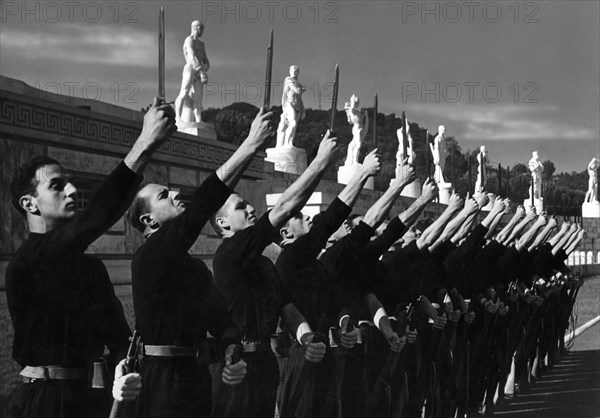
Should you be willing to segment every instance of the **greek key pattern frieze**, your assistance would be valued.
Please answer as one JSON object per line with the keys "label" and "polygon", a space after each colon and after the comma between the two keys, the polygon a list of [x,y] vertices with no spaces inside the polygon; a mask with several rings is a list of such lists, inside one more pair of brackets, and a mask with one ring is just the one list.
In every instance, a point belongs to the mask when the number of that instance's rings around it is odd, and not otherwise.
{"label": "greek key pattern frieze", "polygon": [[[8,97],[0,97],[0,108],[1,122],[5,124],[84,140],[97,143],[111,144],[130,148],[142,130],[136,126],[134,121],[131,125],[103,120],[73,113],[67,111],[40,106]],[[215,169],[223,163],[232,155],[233,151],[229,149],[214,146],[178,136],[171,138],[162,145],[158,151],[162,154],[188,159],[193,161],[192,165],[197,166],[197,161],[204,163],[206,168]],[[254,177],[263,178],[264,162],[262,158],[255,157],[246,172]]]}

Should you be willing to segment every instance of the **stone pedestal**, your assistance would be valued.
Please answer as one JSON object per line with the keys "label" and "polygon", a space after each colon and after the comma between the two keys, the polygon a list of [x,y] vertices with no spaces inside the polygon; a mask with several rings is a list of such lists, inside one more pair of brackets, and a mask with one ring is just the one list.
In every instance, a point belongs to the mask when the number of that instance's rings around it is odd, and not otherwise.
{"label": "stone pedestal", "polygon": [[[413,198],[417,198],[421,196],[422,192],[422,185],[419,179],[415,179],[412,183],[408,185],[402,190],[401,195],[402,196]],[[396,178],[398,177],[398,173],[396,173]]]}
{"label": "stone pedestal", "polygon": [[307,167],[307,162],[306,151],[303,149],[292,146],[290,147],[286,147],[270,148],[266,150],[267,158],[264,160],[274,163],[274,170],[290,174],[300,175]]}
{"label": "stone pedestal", "polygon": [[596,201],[594,202],[589,202],[583,203],[582,208],[582,217],[585,218],[600,218],[600,202]]}
{"label": "stone pedestal", "polygon": [[437,183],[439,192],[439,203],[442,204],[448,205],[449,203],[450,196],[452,195],[453,190],[452,183],[441,182]]}
{"label": "stone pedestal", "polygon": [[184,122],[180,120],[176,120],[176,124],[178,128],[178,132],[181,132],[200,137],[208,139],[217,140],[217,135],[214,126],[210,124],[202,122]]}
{"label": "stone pedestal", "polygon": [[[339,167],[338,172],[338,183],[347,185],[353,176],[356,172],[362,165],[360,164],[355,164],[348,166],[344,165]],[[369,189],[374,190],[374,177],[369,177],[364,187],[365,189]]]}
{"label": "stone pedestal", "polygon": [[[541,214],[543,211],[543,199],[534,199],[534,203],[533,207],[535,207],[536,211],[537,214]],[[526,211],[526,214],[530,212],[532,207],[531,200],[532,199],[528,199],[523,202],[523,205]]]}

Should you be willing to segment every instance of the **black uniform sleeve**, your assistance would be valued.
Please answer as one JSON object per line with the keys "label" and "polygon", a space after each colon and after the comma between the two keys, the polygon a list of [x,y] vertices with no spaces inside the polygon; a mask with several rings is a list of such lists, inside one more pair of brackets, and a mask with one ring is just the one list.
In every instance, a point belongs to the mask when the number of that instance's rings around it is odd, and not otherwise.
{"label": "black uniform sleeve", "polygon": [[352,231],[352,232],[336,242],[322,255],[320,259],[326,266],[329,271],[334,274],[341,269],[341,266],[344,265],[347,261],[346,257],[354,251],[356,251],[365,246],[369,241],[371,237],[375,234],[375,230],[367,224],[361,221]]}
{"label": "black uniform sleeve", "polygon": [[371,260],[378,259],[401,237],[405,229],[405,226],[399,217],[395,217],[388,225],[381,235],[366,245],[360,252],[360,256]]}
{"label": "black uniform sleeve", "polygon": [[482,248],[485,242],[485,236],[488,232],[488,228],[480,224],[479,223],[471,232],[460,246],[445,258],[444,265],[447,269],[450,269],[462,262],[469,257],[474,257],[477,251]]}
{"label": "black uniform sleeve", "polygon": [[300,251],[305,257],[312,258],[316,258],[320,252],[325,246],[329,237],[341,226],[344,220],[348,217],[351,212],[351,208],[342,202],[339,198],[335,198],[325,212],[318,219],[317,223],[312,225],[310,230],[302,240],[297,240],[298,245],[294,246],[294,251]]}
{"label": "black uniform sleeve", "polygon": [[202,229],[211,217],[227,200],[232,192],[218,177],[216,173],[212,173],[198,188],[195,192],[190,202],[187,206],[184,212],[172,220],[164,224],[156,233],[161,239],[148,240],[148,245],[160,245],[160,250],[153,253],[162,259],[166,259],[174,255],[188,250],[194,243],[200,234]]}
{"label": "black uniform sleeve", "polygon": [[256,224],[241,231],[236,232],[230,239],[228,258],[243,267],[254,258],[262,254],[265,248],[275,240],[277,236],[277,229],[271,223],[269,219],[269,211],[262,215],[256,223]]}
{"label": "black uniform sleeve", "polygon": [[61,253],[72,250],[83,252],[94,241],[110,228],[125,212],[129,206],[143,178],[132,171],[122,162],[116,168],[100,185],[93,195],[83,212],[52,235],[52,243],[47,248]]}

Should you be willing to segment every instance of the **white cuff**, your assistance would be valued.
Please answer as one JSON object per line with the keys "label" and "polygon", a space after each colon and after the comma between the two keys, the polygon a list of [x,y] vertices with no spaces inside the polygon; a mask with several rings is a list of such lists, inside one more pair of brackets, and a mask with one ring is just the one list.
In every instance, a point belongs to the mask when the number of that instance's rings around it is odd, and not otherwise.
{"label": "white cuff", "polygon": [[297,340],[301,345],[302,343],[302,338],[305,334],[309,333],[313,333],[308,323],[307,322],[303,322],[298,326],[296,336]]}
{"label": "white cuff", "polygon": [[375,325],[379,330],[380,328],[379,322],[383,316],[387,317],[387,313],[386,313],[384,308],[382,307],[380,308],[379,308],[374,316],[373,321]]}

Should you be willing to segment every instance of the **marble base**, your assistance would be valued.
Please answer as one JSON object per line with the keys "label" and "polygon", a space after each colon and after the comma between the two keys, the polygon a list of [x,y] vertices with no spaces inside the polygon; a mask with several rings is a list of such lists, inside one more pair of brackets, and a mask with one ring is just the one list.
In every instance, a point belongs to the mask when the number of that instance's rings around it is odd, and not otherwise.
{"label": "marble base", "polygon": [[[338,172],[338,183],[347,185],[353,176],[356,172],[362,165],[360,164],[355,164],[348,166],[344,165],[339,167]],[[365,189],[369,189],[374,190],[374,177],[369,177],[364,187]]]}
{"label": "marble base", "polygon": [[[541,214],[543,211],[543,199],[534,199],[534,206],[537,214]],[[526,214],[530,212],[532,207],[531,200],[532,199],[528,199],[523,202],[523,205],[526,211]]]}
{"label": "marble base", "polygon": [[585,218],[600,218],[600,202],[596,201],[595,202],[591,202],[583,203],[582,208],[582,217]]}
{"label": "marble base", "polygon": [[401,196],[413,198],[417,198],[421,196],[422,192],[422,185],[419,179],[415,179],[412,183],[408,185],[402,190],[401,195]]}
{"label": "marble base", "polygon": [[185,122],[180,120],[176,120],[176,124],[178,128],[178,132],[181,132],[200,137],[208,139],[217,140],[217,135],[214,126],[210,124],[203,122]]}
{"label": "marble base", "polygon": [[307,159],[306,152],[304,149],[293,146],[289,147],[270,148],[266,150],[267,157],[264,160],[274,163],[274,170],[290,174],[300,175],[307,167]]}
{"label": "marble base", "polygon": [[453,191],[453,187],[451,183],[447,183],[445,182],[443,183],[437,183],[439,192],[439,203],[442,204],[448,205],[449,203],[450,195],[451,197]]}

